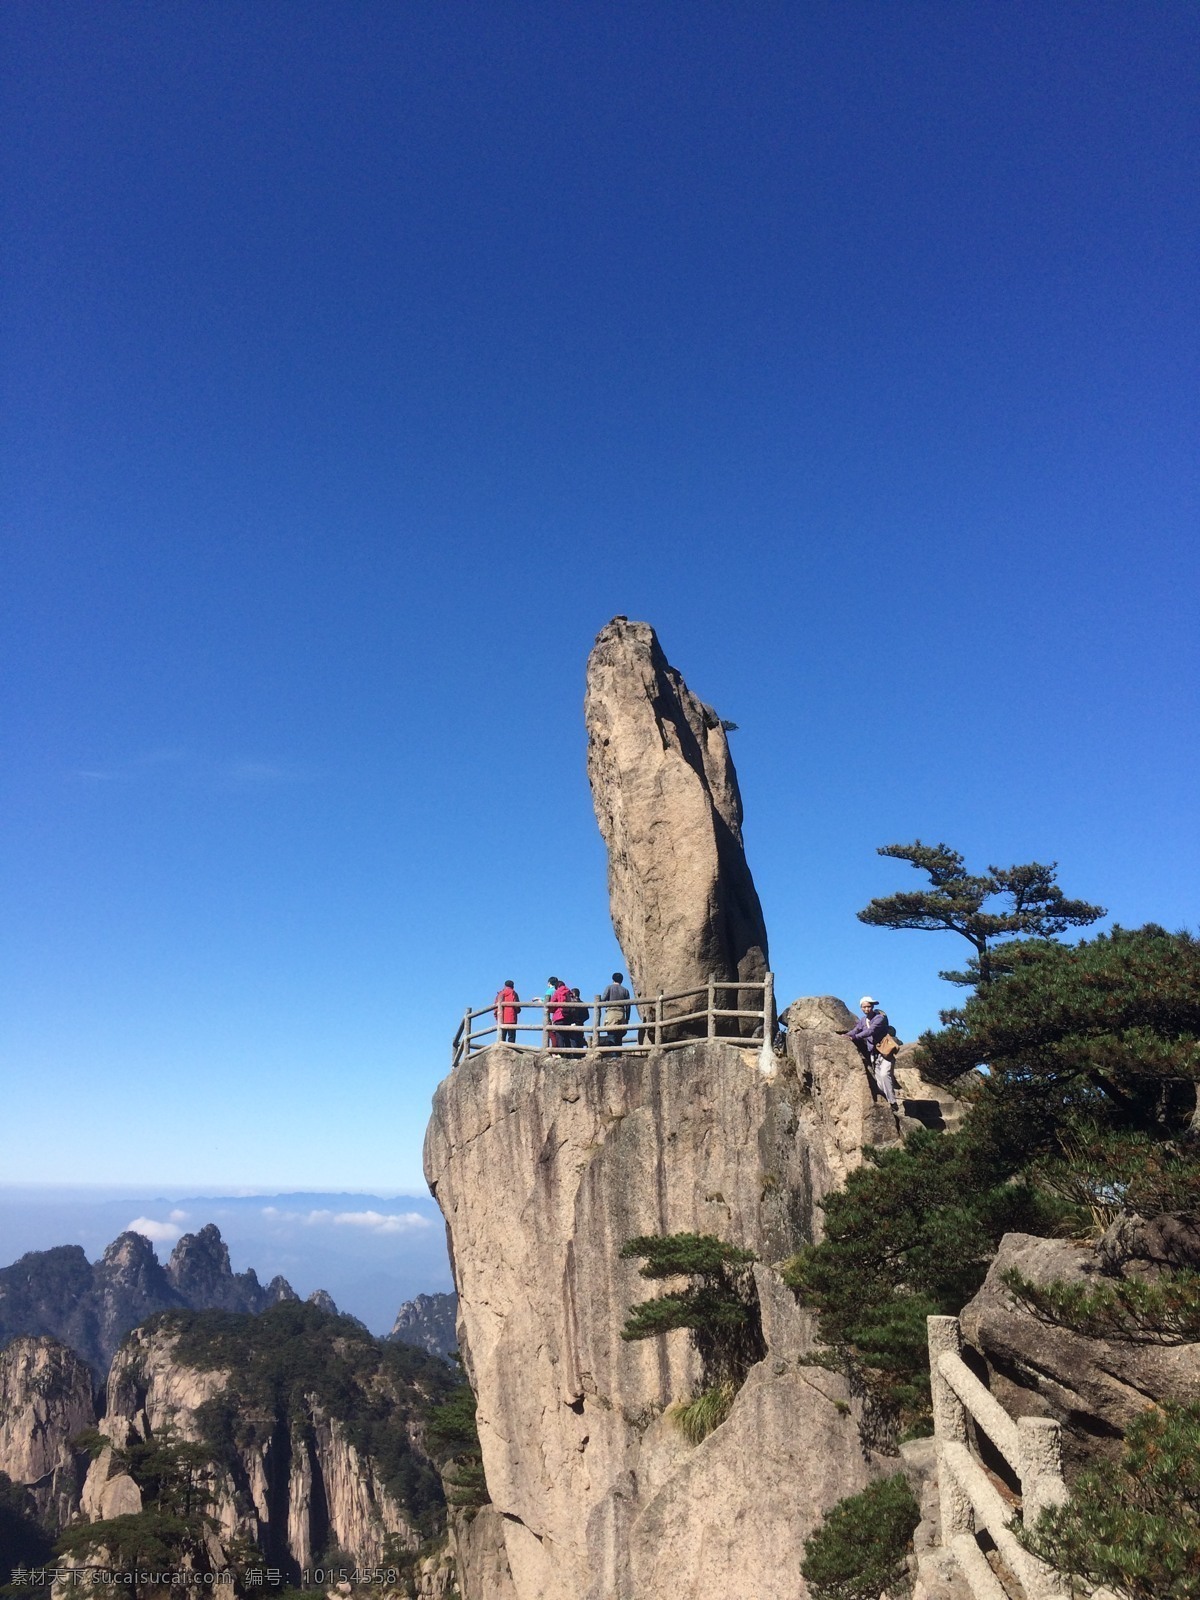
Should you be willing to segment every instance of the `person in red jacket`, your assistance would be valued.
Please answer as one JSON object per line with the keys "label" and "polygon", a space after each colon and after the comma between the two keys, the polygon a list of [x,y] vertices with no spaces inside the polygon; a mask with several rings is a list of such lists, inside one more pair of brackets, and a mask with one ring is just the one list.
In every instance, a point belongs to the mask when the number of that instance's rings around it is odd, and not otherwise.
{"label": "person in red jacket", "polygon": [[552,1049],[563,1050],[569,1048],[571,1041],[566,1030],[569,1022],[568,1009],[572,1004],[571,989],[560,978],[550,998],[550,1019],[551,1025],[550,1040]]}
{"label": "person in red jacket", "polygon": [[495,1012],[499,1031],[499,1039],[501,1043],[516,1044],[516,1027],[519,1011],[519,996],[511,979],[506,979],[502,988],[496,996]]}

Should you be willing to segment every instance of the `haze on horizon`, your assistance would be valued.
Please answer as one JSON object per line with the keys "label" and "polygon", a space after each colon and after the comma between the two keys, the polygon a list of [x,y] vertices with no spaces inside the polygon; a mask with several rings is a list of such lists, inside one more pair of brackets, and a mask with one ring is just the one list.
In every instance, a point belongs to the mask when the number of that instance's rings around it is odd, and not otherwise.
{"label": "haze on horizon", "polygon": [[857,908],[916,879],[874,852],[890,840],[945,839],[978,864],[1057,859],[1066,892],[1105,904],[1121,924],[1194,925],[1199,861],[1196,796],[1197,64],[1200,16],[1193,6],[937,4],[459,6],[262,0],[149,7],[50,1],[0,11],[6,300],[0,514],[5,532],[2,1058],[8,1115],[0,1183],[203,1190],[419,1192],[421,1135],[457,1019],[511,975],[530,994],[555,970],[592,993],[618,962],[583,762],[582,669],[595,632],[616,612],[650,621],[690,686],[729,720],[779,994],[879,995],[905,1038],[936,1022],[955,941],[862,927]]}

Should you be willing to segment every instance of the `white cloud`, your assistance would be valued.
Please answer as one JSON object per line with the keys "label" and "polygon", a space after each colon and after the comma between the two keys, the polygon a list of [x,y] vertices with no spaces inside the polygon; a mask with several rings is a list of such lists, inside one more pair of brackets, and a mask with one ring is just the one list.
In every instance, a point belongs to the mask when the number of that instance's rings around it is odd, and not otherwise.
{"label": "white cloud", "polygon": [[178,1240],[181,1235],[181,1229],[172,1222],[164,1222],[144,1217],[138,1217],[129,1223],[126,1231],[138,1233],[154,1243],[170,1243]]}
{"label": "white cloud", "polygon": [[189,1215],[186,1211],[179,1209],[174,1209],[169,1213],[169,1217],[172,1222],[181,1222],[187,1220]]}
{"label": "white cloud", "polygon": [[358,1212],[345,1212],[334,1214],[333,1221],[335,1225],[347,1225],[367,1228],[378,1233],[400,1233],[430,1227],[430,1219],[418,1213],[385,1214],[372,1210]]}
{"label": "white cloud", "polygon": [[370,1210],[354,1212],[335,1212],[330,1209],[313,1209],[305,1213],[281,1210],[273,1206],[262,1207],[262,1215],[273,1223],[299,1223],[307,1227],[334,1226],[352,1226],[380,1234],[394,1234],[422,1230],[431,1226],[430,1219],[417,1212],[391,1214]]}

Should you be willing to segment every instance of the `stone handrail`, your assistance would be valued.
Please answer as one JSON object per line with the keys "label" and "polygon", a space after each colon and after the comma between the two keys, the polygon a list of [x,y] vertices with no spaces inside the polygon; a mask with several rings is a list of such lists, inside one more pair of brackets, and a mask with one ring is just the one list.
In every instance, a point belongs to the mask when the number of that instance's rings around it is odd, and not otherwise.
{"label": "stone handrail", "polygon": [[[927,1323],[940,1506],[942,1546],[951,1551],[974,1600],[1017,1600],[989,1565],[976,1536],[985,1531],[1010,1572],[1017,1578],[1023,1600],[1068,1600],[1068,1581],[1020,1544],[1012,1528],[1017,1519],[1031,1526],[1046,1508],[1066,1503],[1070,1497],[1062,1474],[1060,1425],[1051,1419],[1028,1417],[1013,1419],[962,1359],[962,1337],[958,1317],[930,1316]],[[969,1445],[969,1418],[987,1436],[1019,1479],[1021,1494],[1020,1506],[1008,1502]],[[1109,1590],[1097,1589],[1092,1600],[1116,1600]]]}
{"label": "stone handrail", "polygon": [[[477,1052],[501,1042],[508,1048],[579,1055],[588,1050],[625,1053],[678,1048],[706,1039],[722,1038],[760,1048],[763,1067],[768,1069],[775,1023],[773,974],[767,973],[764,980],[750,982],[714,980],[693,989],[651,997],[634,995],[627,1000],[606,1003],[599,994],[588,1000],[555,1003],[542,996],[504,1008],[517,1011],[516,1022],[506,1025],[497,1019],[498,1000],[465,1012],[452,1041],[452,1069]],[[573,1023],[553,1022],[551,1013],[564,1003],[587,1011],[587,1020]],[[620,1005],[629,1019],[624,1030],[604,1028],[604,1011]],[[616,1046],[603,1042],[601,1036],[610,1031],[632,1033],[633,1039]],[[555,1047],[551,1035],[567,1036],[571,1043]],[[515,1034],[515,1040],[501,1041],[501,1032]],[[522,1013],[533,1013],[535,1021],[521,1021]],[[685,1010],[671,1010],[683,1003]],[[632,1021],[635,1007],[639,1021]]]}

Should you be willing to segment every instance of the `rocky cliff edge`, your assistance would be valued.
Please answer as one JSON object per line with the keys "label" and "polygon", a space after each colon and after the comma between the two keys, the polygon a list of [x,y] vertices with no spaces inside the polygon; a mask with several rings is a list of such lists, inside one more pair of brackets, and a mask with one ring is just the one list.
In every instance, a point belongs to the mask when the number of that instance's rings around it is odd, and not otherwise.
{"label": "rocky cliff edge", "polygon": [[[459,1341],[478,1403],[479,1430],[490,1500],[459,1546],[463,1600],[727,1600],[731,1594],[795,1600],[807,1593],[799,1571],[805,1540],[832,1504],[898,1464],[872,1450],[862,1408],[842,1377],[812,1363],[812,1329],[773,1267],[820,1232],[819,1202],[861,1159],[861,1144],[898,1138],[892,1115],[874,1105],[858,1055],[835,1031],[849,1022],[840,1001],[805,1002],[774,1076],[760,1072],[757,1053],[716,1041],[643,1056],[566,1058],[493,1048],[462,1064],[437,1090],[425,1148],[426,1176],[446,1218],[459,1300]],[[686,1332],[632,1344],[619,1337],[629,1307],[655,1292],[619,1250],[634,1235],[708,1232],[754,1252],[767,1355],[751,1372],[727,1420],[696,1447],[688,1444],[666,1411],[692,1393],[700,1372]]]}

